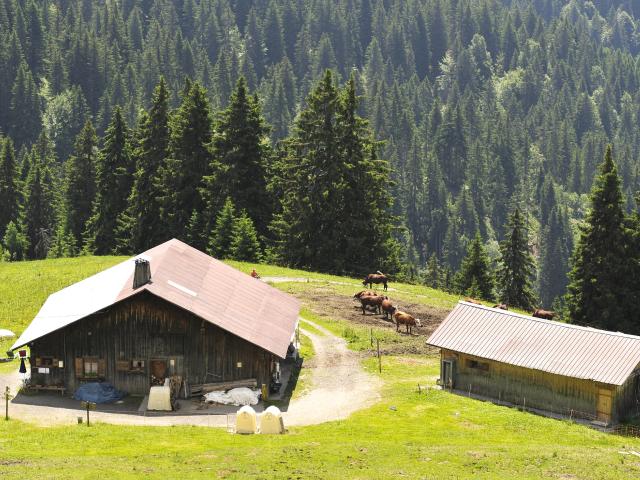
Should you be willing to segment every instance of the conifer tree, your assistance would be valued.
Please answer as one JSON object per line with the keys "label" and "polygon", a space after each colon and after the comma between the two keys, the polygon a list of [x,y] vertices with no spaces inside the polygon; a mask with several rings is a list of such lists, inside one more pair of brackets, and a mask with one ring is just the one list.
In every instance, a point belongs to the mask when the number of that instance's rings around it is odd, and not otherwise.
{"label": "conifer tree", "polygon": [[343,92],[339,92],[334,83],[332,72],[328,71],[306,100],[307,108],[298,116],[292,138],[288,141],[286,154],[279,166],[279,188],[281,192],[282,212],[276,216],[272,227],[277,238],[276,251],[286,263],[324,271],[341,272],[363,272],[372,269],[384,269],[391,247],[391,219],[388,212],[392,202],[386,189],[390,182],[388,163],[377,158],[376,145],[366,121],[357,116],[357,99],[352,78]]}
{"label": "conifer tree", "polygon": [[77,251],[76,244],[77,246],[76,240],[72,234],[68,232],[63,224],[59,224],[52,238],[50,247],[47,254],[47,258],[58,258],[71,257],[76,255]]}
{"label": "conifer tree", "polygon": [[535,299],[532,289],[532,282],[535,272],[535,265],[529,249],[527,229],[521,211],[517,207],[509,217],[504,240],[500,244],[500,265],[497,272],[497,280],[500,302],[508,305],[527,310],[535,307]]}
{"label": "conifer tree", "polygon": [[18,216],[18,210],[19,194],[17,180],[18,182],[18,174],[13,143],[11,139],[8,138],[4,140],[0,139],[0,234],[0,238],[3,237],[7,226],[11,221],[17,220]]}
{"label": "conifer tree", "polygon": [[48,165],[41,157],[34,148],[31,153],[30,167],[24,190],[24,233],[28,242],[27,255],[28,259],[41,259],[46,258],[54,228],[55,220],[53,182]]}
{"label": "conifer tree", "polygon": [[135,170],[132,188],[128,200],[127,210],[119,217],[117,231],[119,250],[128,253],[145,251],[167,239],[161,219],[159,169],[168,155],[169,137],[169,110],[168,101],[169,95],[164,78],[161,77],[159,83],[154,90],[150,110],[142,116],[137,149],[135,153]]}
{"label": "conifer tree", "polygon": [[438,262],[436,254],[432,253],[427,263],[424,274],[424,284],[432,288],[436,289],[440,288],[441,284],[441,268]]}
{"label": "conifer tree", "polygon": [[91,216],[96,190],[95,170],[97,161],[97,139],[95,130],[91,122],[87,121],[83,129],[76,138],[74,155],[67,160],[65,169],[64,204],[64,223],[62,231],[64,236],[69,233],[76,247],[82,248],[82,236],[87,222]]}
{"label": "conifer tree", "polygon": [[[186,85],[181,105],[170,121],[170,132],[169,155],[160,170],[161,214],[167,230],[164,236],[189,239],[195,248],[204,249],[206,245],[206,226],[202,223],[204,219],[205,202],[201,194],[204,187],[204,177],[210,173],[211,154],[209,147],[212,135],[212,125],[210,107],[205,90],[198,82]],[[193,223],[194,212],[199,220]]]}
{"label": "conifer tree", "polygon": [[566,212],[555,205],[548,216],[548,222],[541,228],[539,283],[539,295],[543,308],[552,308],[553,302],[565,293],[568,281],[569,261],[573,247],[573,240]]}
{"label": "conifer tree", "polygon": [[259,262],[262,256],[259,242],[257,232],[250,217],[243,211],[239,217],[235,219],[232,231],[232,241],[230,247],[230,258],[240,261]]}
{"label": "conifer tree", "polygon": [[214,228],[212,230],[209,241],[208,252],[213,256],[221,259],[226,258],[230,255],[234,232],[233,231],[235,223],[235,208],[231,199],[228,196],[222,208],[217,215]]}
{"label": "conifer tree", "polygon": [[245,80],[241,76],[230,99],[229,106],[220,113],[215,125],[212,146],[213,163],[211,167],[215,174],[207,177],[206,199],[211,211],[219,210],[221,195],[229,196],[238,210],[245,211],[254,221],[259,232],[264,235],[271,215],[270,208],[271,203],[266,187],[266,173],[271,152],[267,140],[268,129],[262,117],[258,100],[249,94]]}
{"label": "conifer tree", "polygon": [[6,231],[3,237],[2,244],[4,248],[7,259],[11,261],[17,261],[24,260],[26,257],[28,246],[28,241],[25,235],[20,230],[16,224],[11,220],[7,226]]}
{"label": "conifer tree", "polygon": [[17,146],[27,145],[33,142],[37,137],[42,127],[41,120],[41,102],[36,84],[32,74],[27,65],[24,63],[20,65],[12,90],[11,111],[11,135]]}
{"label": "conifer tree", "polygon": [[599,173],[594,182],[590,197],[590,208],[580,232],[580,236],[572,258],[568,299],[568,303],[570,318],[573,323],[629,333],[639,333],[640,325],[636,324],[638,308],[637,293],[628,290],[630,278],[627,274],[631,263],[627,255],[628,251],[629,237],[624,225],[625,219],[622,207],[622,196],[617,169],[612,156],[610,144],[606,151],[604,162],[599,166]]}
{"label": "conifer tree", "polygon": [[129,132],[119,107],[116,107],[112,120],[107,130],[104,141],[104,145],[100,153],[97,167],[96,196],[93,204],[91,217],[87,223],[85,234],[85,249],[97,255],[105,255],[113,253],[117,250],[116,234],[117,218],[126,208],[126,198],[131,189],[132,167]]}
{"label": "conifer tree", "polygon": [[491,302],[494,298],[493,290],[494,284],[491,269],[488,257],[483,245],[479,231],[470,243],[467,250],[467,254],[462,263],[461,269],[458,273],[456,280],[457,287],[460,292],[472,296],[477,295],[477,297]]}

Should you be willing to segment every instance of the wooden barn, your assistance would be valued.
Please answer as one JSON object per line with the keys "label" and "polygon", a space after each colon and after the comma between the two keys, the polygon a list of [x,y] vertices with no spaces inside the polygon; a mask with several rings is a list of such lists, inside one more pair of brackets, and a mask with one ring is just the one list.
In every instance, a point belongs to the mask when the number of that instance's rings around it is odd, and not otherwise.
{"label": "wooden barn", "polygon": [[562,414],[580,417],[607,424],[613,424],[639,413],[640,401],[640,337],[540,319],[465,302],[460,302],[430,337],[427,344],[441,349],[441,365],[440,382],[444,387],[492,398],[499,401]]}
{"label": "wooden barn", "polygon": [[31,384],[64,388],[71,394],[82,382],[107,380],[119,389],[134,394],[147,394],[152,384],[161,384],[165,377],[180,376],[188,385],[250,379],[257,379],[258,384],[269,384],[278,362],[286,356],[297,325],[300,304],[296,299],[185,244],[174,239],[51,295],[35,318],[11,349],[30,346]]}

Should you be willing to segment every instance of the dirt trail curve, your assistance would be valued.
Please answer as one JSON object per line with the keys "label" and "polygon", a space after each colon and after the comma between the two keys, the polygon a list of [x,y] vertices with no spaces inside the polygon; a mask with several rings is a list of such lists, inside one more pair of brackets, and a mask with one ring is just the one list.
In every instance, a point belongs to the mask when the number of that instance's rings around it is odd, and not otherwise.
{"label": "dirt trail curve", "polygon": [[285,416],[286,424],[297,425],[306,425],[347,418],[351,413],[372,405],[379,400],[382,381],[378,378],[365,372],[361,366],[358,354],[348,349],[346,341],[315,323],[306,320],[304,321],[325,335],[321,336],[314,334],[304,329],[304,325],[301,325],[301,331],[312,340],[315,351],[314,363],[315,367],[312,371],[312,390],[307,394],[291,402]]}
{"label": "dirt trail curve", "polygon": [[[363,371],[358,354],[348,349],[345,341],[320,326],[304,320],[325,335],[321,336],[307,331],[302,327],[303,333],[311,339],[315,350],[314,366],[311,371],[312,390],[301,398],[293,399],[284,413],[285,425],[298,426],[316,424],[345,418],[355,411],[370,406],[380,398],[379,390],[382,384],[381,380]],[[185,425],[227,427],[227,415],[179,415],[147,416],[95,411],[91,415],[93,420],[110,424],[160,426]],[[10,417],[46,426],[75,423],[77,417],[84,415],[81,410],[12,403],[10,407]],[[0,389],[3,393],[6,385],[10,386],[12,392],[16,392],[20,381],[17,372],[0,375]],[[228,422],[234,423],[233,414]]]}

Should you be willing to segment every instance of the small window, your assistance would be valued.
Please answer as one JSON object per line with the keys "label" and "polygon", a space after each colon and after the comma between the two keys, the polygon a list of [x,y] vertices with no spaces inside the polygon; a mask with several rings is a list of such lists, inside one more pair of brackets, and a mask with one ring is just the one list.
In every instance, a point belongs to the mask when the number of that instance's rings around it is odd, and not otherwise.
{"label": "small window", "polygon": [[98,375],[98,361],[95,359],[85,359],[84,362],[84,371],[85,377],[97,377]]}
{"label": "small window", "polygon": [[468,368],[476,369],[479,370],[484,371],[488,371],[489,369],[489,364],[485,362],[481,362],[476,360],[467,359],[466,363]]}

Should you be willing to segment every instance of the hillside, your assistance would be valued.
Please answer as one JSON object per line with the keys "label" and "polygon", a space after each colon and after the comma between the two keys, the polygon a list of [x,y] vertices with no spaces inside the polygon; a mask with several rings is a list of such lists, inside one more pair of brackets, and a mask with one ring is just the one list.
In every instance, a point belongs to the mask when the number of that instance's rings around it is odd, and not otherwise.
{"label": "hillside", "polygon": [[[157,478],[178,477],[201,478],[350,478],[476,478],[480,479],[577,478],[629,478],[640,474],[640,465],[632,456],[618,453],[640,449],[640,441],[602,433],[568,422],[554,420],[433,389],[417,392],[417,384],[433,386],[439,370],[438,358],[432,354],[408,355],[405,350],[414,346],[409,339],[380,324],[358,325],[346,309],[354,304],[340,303],[360,287],[357,280],[261,265],[256,267],[262,276],[271,276],[277,286],[301,296],[307,307],[302,315],[347,338],[352,349],[362,352],[364,368],[384,381],[383,400],[372,407],[354,414],[346,420],[309,427],[292,427],[287,435],[275,437],[230,435],[222,429],[195,427],[135,427],[106,425],[38,427],[14,420],[0,423],[0,475],[4,477],[73,478],[95,478],[107,472],[119,478]],[[1,318],[17,331],[27,323],[47,294],[122,259],[82,257],[76,258],[0,265]],[[392,283],[389,295],[431,312],[447,311],[457,298],[421,287]],[[368,358],[370,327],[389,351],[384,354],[381,375],[375,358]],[[248,272],[254,264],[233,263],[237,267]],[[342,309],[324,308],[333,301]],[[392,339],[400,337],[401,349]]]}
{"label": "hillside", "polygon": [[[393,229],[383,224],[382,241],[392,232],[397,248],[382,242],[370,252],[385,251],[368,264],[321,264],[323,270],[336,272],[383,268],[436,284],[451,284],[451,274],[458,270],[470,239],[479,231],[495,262],[508,214],[516,205],[526,211],[530,246],[537,258],[536,290],[546,308],[565,291],[576,227],[587,209],[586,197],[607,143],[612,143],[622,182],[624,206],[629,212],[635,209],[634,194],[640,187],[638,115],[636,104],[640,94],[638,9],[635,2],[615,0],[583,1],[506,1],[380,0],[156,1],[131,0],[112,2],[48,1],[11,2],[0,1],[0,58],[5,67],[0,74],[0,132],[12,140],[3,151],[0,197],[8,207],[0,216],[0,238],[12,220],[11,250],[25,234],[27,258],[73,254],[87,246],[83,231],[95,208],[91,203],[97,186],[81,180],[97,176],[98,190],[120,188],[105,222],[112,229],[131,192],[132,177],[115,183],[98,175],[105,157],[128,175],[171,157],[164,179],[166,189],[216,176],[208,167],[229,161],[232,169],[241,164],[222,136],[211,136],[224,125],[253,139],[239,157],[262,162],[249,184],[229,192],[253,191],[262,201],[233,198],[257,226],[259,243],[273,254],[278,243],[267,225],[284,204],[262,191],[265,179],[282,176],[275,159],[286,157],[300,117],[327,68],[332,71],[335,84],[344,85],[352,75],[356,94],[362,98],[356,111],[370,123],[371,137],[385,144],[372,144],[368,132],[365,151],[390,162],[391,174],[371,181],[382,211],[393,214]],[[206,199],[169,199],[157,191],[149,196],[171,202],[167,216],[191,225],[204,239],[179,231],[180,237],[205,243],[224,196],[205,208]],[[245,77],[247,94],[256,93],[258,102],[249,101],[251,131],[232,124],[227,109],[238,78]],[[153,92],[161,77],[165,79],[164,106],[152,120],[165,119],[152,137],[145,137]],[[198,85],[200,114],[190,116],[183,107],[190,88],[186,76]],[[200,121],[194,146],[179,142],[185,118]],[[361,249],[376,228],[356,233],[353,221],[349,232]],[[108,253],[118,245],[129,253],[142,249],[117,241],[97,253]],[[362,211],[358,194],[344,202],[327,202],[330,208],[344,203]],[[119,141],[107,141],[109,126],[118,118]],[[191,165],[180,160],[180,151],[198,152]],[[288,263],[307,266],[311,261],[298,252]],[[281,196],[283,184],[274,183],[268,193]],[[141,228],[148,228],[159,219],[152,213]],[[203,183],[201,189],[219,194],[219,187]],[[156,150],[151,149],[142,138],[154,138]],[[194,171],[188,182],[174,176]],[[341,211],[341,226],[353,212]],[[33,196],[35,177],[42,195]],[[326,209],[317,197],[319,213]],[[177,204],[186,211],[171,212]],[[158,172],[142,170],[152,178]]]}

